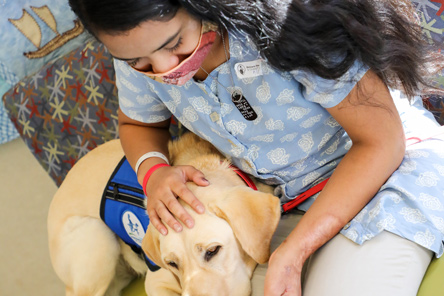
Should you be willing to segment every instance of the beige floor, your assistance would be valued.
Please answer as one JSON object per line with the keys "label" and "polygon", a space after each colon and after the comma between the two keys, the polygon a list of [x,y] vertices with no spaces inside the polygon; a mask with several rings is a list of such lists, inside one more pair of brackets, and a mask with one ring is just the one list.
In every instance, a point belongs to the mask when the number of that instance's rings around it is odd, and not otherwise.
{"label": "beige floor", "polygon": [[49,254],[47,245],[46,218],[50,201],[56,190],[56,186],[36,160],[21,139],[17,139],[0,146],[0,296],[20,296],[24,295],[43,296],[53,296],[64,295],[64,287],[55,274],[50,263]]}

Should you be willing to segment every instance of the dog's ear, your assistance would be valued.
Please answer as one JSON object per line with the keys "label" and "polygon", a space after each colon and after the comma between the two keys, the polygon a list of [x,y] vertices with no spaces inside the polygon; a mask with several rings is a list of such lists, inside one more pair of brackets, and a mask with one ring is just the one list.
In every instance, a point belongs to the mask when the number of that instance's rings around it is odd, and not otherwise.
{"label": "dog's ear", "polygon": [[270,245],[271,239],[280,219],[280,203],[279,199],[271,194],[264,193],[245,187],[237,187],[229,192],[224,199],[217,200],[216,202],[208,205],[209,210],[228,222],[244,251],[257,262],[261,264],[268,262],[270,254]]}
{"label": "dog's ear", "polygon": [[164,265],[162,260],[161,260],[159,232],[156,230],[154,226],[150,225],[149,225],[145,236],[143,239],[142,244],[142,248],[144,252],[148,257],[149,259],[159,266],[165,268],[165,265]]}

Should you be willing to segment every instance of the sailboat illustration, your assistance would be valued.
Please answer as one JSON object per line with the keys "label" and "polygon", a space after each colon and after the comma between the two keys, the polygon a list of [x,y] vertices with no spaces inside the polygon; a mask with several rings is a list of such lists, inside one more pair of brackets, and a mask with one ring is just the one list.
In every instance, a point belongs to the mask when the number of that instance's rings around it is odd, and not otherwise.
{"label": "sailboat illustration", "polygon": [[39,7],[31,7],[32,10],[57,36],[43,46],[41,45],[42,34],[42,30],[37,22],[30,13],[23,9],[23,14],[21,18],[15,20],[13,19],[8,19],[38,50],[25,53],[24,54],[27,58],[32,59],[44,57],[74,38],[81,34],[85,30],[78,20],[74,20],[74,27],[70,30],[60,34],[57,29],[57,23],[51,11],[47,5]]}

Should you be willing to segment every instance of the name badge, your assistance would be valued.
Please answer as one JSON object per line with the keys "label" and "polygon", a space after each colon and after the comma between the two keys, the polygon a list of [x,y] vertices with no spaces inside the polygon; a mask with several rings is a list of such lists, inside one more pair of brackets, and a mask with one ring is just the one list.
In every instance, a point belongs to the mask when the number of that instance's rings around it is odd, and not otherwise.
{"label": "name badge", "polygon": [[261,64],[262,66],[262,61],[263,60],[259,59],[257,60],[246,62],[236,63],[234,67],[236,74],[239,79],[250,78],[259,76],[263,75],[262,69]]}

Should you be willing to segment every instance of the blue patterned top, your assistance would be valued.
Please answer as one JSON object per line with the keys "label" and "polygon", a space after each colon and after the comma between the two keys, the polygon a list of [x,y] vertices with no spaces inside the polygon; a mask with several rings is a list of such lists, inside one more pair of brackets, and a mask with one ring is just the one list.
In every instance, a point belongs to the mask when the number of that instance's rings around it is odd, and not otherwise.
{"label": "blue patterned top", "polygon": [[[331,175],[334,169],[353,143],[343,129],[325,109],[339,104],[349,93],[366,72],[368,68],[357,63],[342,77],[335,81],[323,79],[306,71],[281,72],[273,68],[260,58],[258,51],[249,39],[240,35],[230,34],[229,41],[230,59],[218,67],[202,82],[191,80],[183,86],[168,85],[156,82],[129,67],[125,62],[115,61],[120,108],[129,117],[140,122],[151,123],[167,120],[173,113],[186,128],[214,145],[239,168],[271,185],[277,186],[275,193],[281,197],[282,202],[288,201]],[[406,178],[414,168],[409,166],[410,171],[406,174],[407,168],[394,175],[374,198],[343,230],[343,234],[358,243],[362,243],[385,229],[415,241],[441,255],[444,230],[444,214],[437,215],[435,220],[441,227],[430,227],[421,221],[434,219],[428,212],[422,220],[415,216],[416,211],[423,211],[420,200],[434,198],[440,203],[444,200],[444,191],[442,186],[430,193],[430,187],[424,188],[424,196],[418,192],[423,187]],[[232,102],[230,92],[239,87],[258,116],[254,121],[245,120]],[[260,64],[261,70],[257,76],[244,79],[236,70],[239,64],[252,61]],[[426,116],[427,131],[440,126],[435,121]],[[430,160],[437,165],[443,162],[443,153],[434,155]],[[306,210],[313,201],[314,197],[301,205],[299,209]],[[411,153],[406,158],[401,168],[412,164]],[[438,168],[437,180],[444,178],[443,166]],[[409,196],[416,197],[413,205],[404,203]],[[419,175],[426,166],[417,165]],[[421,111],[421,107],[401,106]],[[424,144],[415,144],[415,151]],[[397,189],[391,188],[392,178],[396,179],[393,186]],[[427,141],[423,143],[438,142],[442,141]],[[442,157],[438,162],[435,157]]]}

